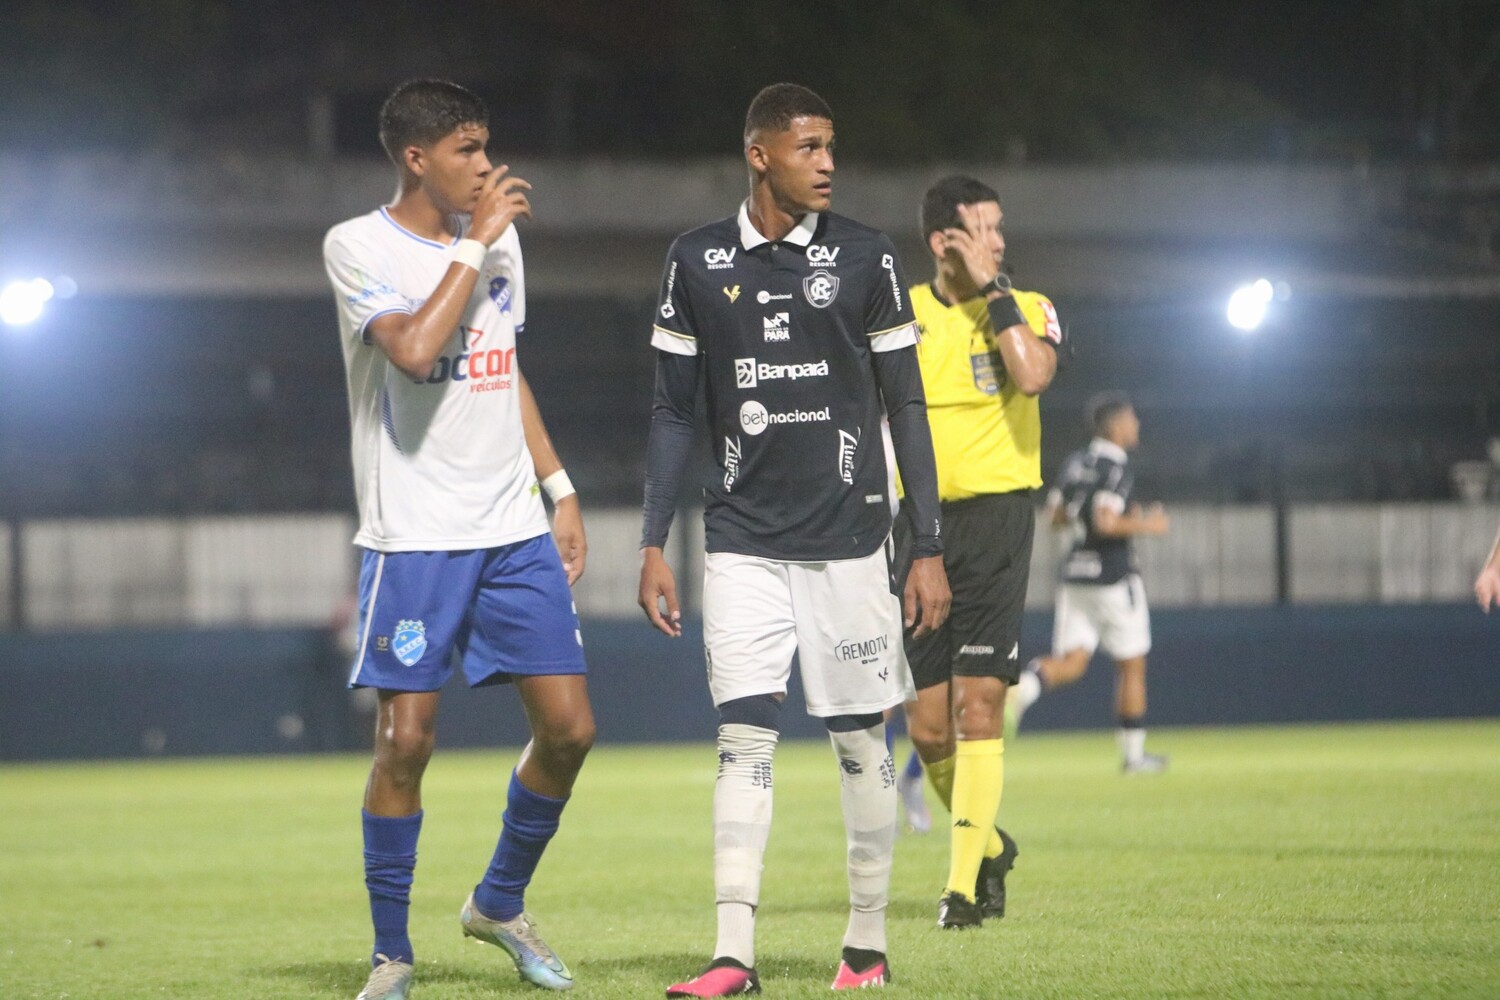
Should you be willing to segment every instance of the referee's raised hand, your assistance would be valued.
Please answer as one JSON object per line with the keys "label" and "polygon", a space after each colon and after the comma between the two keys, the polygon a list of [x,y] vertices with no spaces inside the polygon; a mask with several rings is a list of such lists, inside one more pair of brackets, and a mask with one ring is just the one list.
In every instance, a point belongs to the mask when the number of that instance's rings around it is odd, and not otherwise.
{"label": "referee's raised hand", "polygon": [[482,187],[478,202],[472,214],[468,236],[488,246],[492,245],[518,216],[532,217],[532,212],[526,193],[533,185],[519,177],[508,175],[509,166],[501,165],[491,170]]}

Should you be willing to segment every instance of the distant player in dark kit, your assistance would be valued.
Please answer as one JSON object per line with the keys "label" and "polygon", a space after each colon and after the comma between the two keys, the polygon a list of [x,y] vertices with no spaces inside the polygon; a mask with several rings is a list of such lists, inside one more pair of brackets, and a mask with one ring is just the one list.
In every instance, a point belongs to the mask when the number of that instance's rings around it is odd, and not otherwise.
{"label": "distant player in dark kit", "polygon": [[915,351],[916,327],[894,248],[885,235],[830,212],[833,128],[829,107],[807,88],[782,83],[762,90],[749,107],[743,138],[752,191],[736,215],[678,236],[668,255],[652,341],[658,349],[657,385],[648,449],[640,602],[652,624],[670,636],[681,633],[675,580],[662,555],[696,424],[695,390],[702,377],[717,472],[707,487],[704,628],[711,694],[720,716],[714,814],[718,938],[711,963],[697,977],[668,987],[667,995],[704,997],[759,992],[753,943],[762,861],[771,823],[773,758],[792,657],[797,653],[809,712],[825,721],[840,768],[851,907],[834,989],[889,983],[884,920],[898,819],[894,769],[884,741],[882,712],[910,698],[912,687],[901,641],[903,609],[892,582],[888,549],[892,489],[881,416],[888,416],[892,446],[914,511],[916,560],[904,596],[906,625],[922,632],[941,625],[950,599],[941,561],[935,472]]}
{"label": "distant player in dark kit", "polygon": [[[1034,530],[1033,491],[1042,484],[1040,396],[1055,376],[1062,331],[1051,302],[1041,294],[1013,289],[1002,268],[1005,250],[999,194],[971,177],[953,176],[938,181],[924,195],[919,218],[935,271],[933,280],[910,291],[923,336],[918,351],[936,457],[945,538],[944,561],[953,595],[951,614],[945,625],[928,636],[910,635],[905,643],[918,694],[906,708],[910,736],[933,788],[950,812],[950,867],[938,905],[939,928],[970,928],[1005,913],[1005,879],[1018,854],[1017,843],[995,824],[1003,789],[1003,724],[1006,689],[1019,673],[1019,642]],[[898,550],[904,551],[912,522],[906,509],[897,525]],[[902,782],[920,796],[920,785],[908,768]]]}
{"label": "distant player in dark kit", "polygon": [[[380,112],[380,139],[397,168],[401,188],[394,204],[335,226],[325,239],[324,260],[336,295],[347,374],[360,524],[354,542],[364,550],[359,590],[358,646],[349,684],[379,690],[374,759],[364,797],[364,866],[375,934],[373,968],[360,1000],[404,1000],[415,959],[407,929],[409,898],[422,819],[421,780],[433,749],[439,697],[456,655],[471,686],[514,682],[533,733],[510,780],[504,826],[491,864],[460,910],[462,933],[505,949],[526,981],[550,989],[571,988],[573,975],[542,938],[524,907],[524,892],[557,824],[594,735],[579,628],[569,589],[585,569],[586,542],[578,503],[516,359],[516,336],[526,321],[524,270],[514,220],[530,216],[526,182],[489,163],[486,107],[475,95],[449,82],[416,80],[396,88]],[[551,532],[539,492],[547,491],[555,507]]]}
{"label": "distant player in dark kit", "polygon": [[1128,466],[1128,452],[1138,446],[1140,423],[1128,398],[1119,392],[1096,395],[1088,405],[1086,419],[1095,436],[1087,448],[1069,456],[1048,505],[1053,524],[1073,531],[1074,543],[1064,562],[1057,597],[1052,655],[1031,660],[1013,691],[1011,707],[1017,720],[1044,692],[1073,683],[1084,675],[1095,650],[1102,644],[1117,665],[1116,699],[1117,736],[1125,774],[1160,772],[1166,768],[1166,757],[1145,752],[1146,656],[1152,643],[1145,591],[1134,563],[1131,541],[1134,537],[1165,535],[1170,522],[1158,503],[1144,509],[1130,500],[1135,480]]}

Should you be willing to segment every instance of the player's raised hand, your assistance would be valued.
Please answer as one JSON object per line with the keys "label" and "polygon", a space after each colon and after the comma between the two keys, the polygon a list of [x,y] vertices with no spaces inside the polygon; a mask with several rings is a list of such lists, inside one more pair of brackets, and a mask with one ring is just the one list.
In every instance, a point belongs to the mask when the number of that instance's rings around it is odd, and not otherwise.
{"label": "player's raised hand", "polygon": [[554,506],[553,535],[571,588],[584,573],[587,552],[587,542],[577,495],[573,493],[557,501]]}
{"label": "player's raised hand", "polygon": [[913,630],[913,638],[920,638],[939,628],[948,617],[952,598],[941,555],[914,559],[904,590],[904,626]]}
{"label": "player's raised hand", "polygon": [[675,578],[659,547],[647,547],[642,550],[643,559],[638,596],[638,603],[654,627],[671,637],[681,636],[681,616],[675,586]]}
{"label": "player's raised hand", "polygon": [[1474,590],[1477,601],[1481,609],[1488,615],[1491,608],[1500,604],[1500,568],[1493,565],[1487,565],[1481,571],[1475,581]]}
{"label": "player's raised hand", "polygon": [[508,165],[501,165],[491,170],[483,185],[479,199],[472,214],[468,237],[490,246],[498,239],[517,217],[523,216],[530,218],[532,214],[526,192],[533,186],[520,177],[508,175]]}

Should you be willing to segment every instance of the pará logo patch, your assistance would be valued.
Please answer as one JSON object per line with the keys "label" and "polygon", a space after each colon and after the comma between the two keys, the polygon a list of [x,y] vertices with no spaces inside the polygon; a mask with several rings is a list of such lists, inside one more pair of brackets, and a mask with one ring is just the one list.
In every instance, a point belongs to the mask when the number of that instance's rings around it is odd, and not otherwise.
{"label": "par\u00e1 logo patch", "polygon": [[409,667],[414,665],[420,660],[428,645],[425,635],[425,624],[420,620],[402,620],[398,622],[394,637],[393,652],[402,664]]}

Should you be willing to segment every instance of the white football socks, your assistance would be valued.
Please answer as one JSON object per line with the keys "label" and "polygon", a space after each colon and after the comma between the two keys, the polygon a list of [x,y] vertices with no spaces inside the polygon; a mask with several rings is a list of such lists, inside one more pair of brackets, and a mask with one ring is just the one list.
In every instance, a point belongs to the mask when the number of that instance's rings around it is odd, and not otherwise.
{"label": "white football socks", "polygon": [[898,799],[893,762],[884,742],[884,724],[865,730],[829,733],[841,772],[841,803],[846,829],[848,878],[850,890],[850,917],[843,943],[846,947],[886,952],[885,913],[888,901],[894,848],[898,829]]}
{"label": "white football socks", "polygon": [[1119,727],[1116,732],[1118,745],[1124,760],[1128,764],[1138,763],[1144,757],[1144,746],[1146,735],[1145,727]]}
{"label": "white football socks", "polygon": [[718,747],[720,764],[714,792],[714,863],[718,936],[713,957],[730,957],[750,968],[754,965],[754,924],[764,856],[772,819],[772,761],[779,733],[772,730],[741,724],[724,724],[719,727]]}

